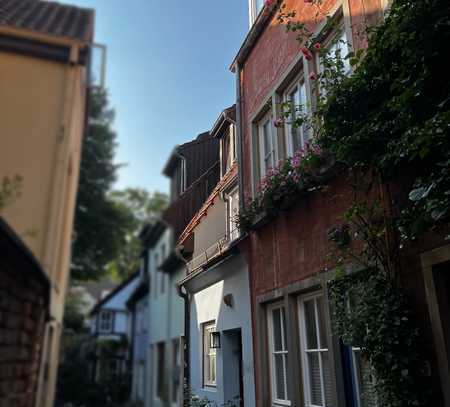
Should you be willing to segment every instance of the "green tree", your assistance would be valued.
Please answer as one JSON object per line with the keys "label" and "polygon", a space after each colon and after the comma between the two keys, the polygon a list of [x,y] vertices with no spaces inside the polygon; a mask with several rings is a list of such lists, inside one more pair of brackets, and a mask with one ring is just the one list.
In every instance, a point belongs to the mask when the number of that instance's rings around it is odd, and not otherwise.
{"label": "green tree", "polygon": [[139,268],[140,249],[141,251],[140,241],[138,235],[143,225],[154,217],[159,215],[167,205],[168,199],[166,194],[159,192],[150,193],[146,190],[139,188],[128,188],[124,190],[112,192],[110,196],[115,203],[117,207],[129,220],[128,229],[125,235],[125,242],[118,254],[109,265],[109,272],[119,279],[125,279]]}
{"label": "green tree", "polygon": [[125,242],[125,236],[130,227],[133,220],[129,214],[121,210],[115,202],[109,198],[109,194],[117,176],[118,165],[114,163],[114,157],[116,145],[116,134],[112,128],[114,117],[114,112],[108,105],[108,97],[106,91],[96,90],[91,93],[89,101],[88,128],[83,144],[79,186],[75,220],[75,236],[73,244],[72,273],[72,278],[79,280],[98,279],[107,272],[107,266],[115,257]]}
{"label": "green tree", "polygon": [[85,327],[85,316],[83,310],[86,306],[86,304],[79,292],[74,292],[70,291],[66,299],[64,315],[64,328],[72,331],[75,333],[80,333],[84,331]]}
{"label": "green tree", "polygon": [[89,101],[88,129],[83,145],[81,168],[75,222],[75,237],[73,245],[72,276],[73,280],[96,280],[108,273],[113,273],[116,277],[123,278],[136,270],[139,259],[139,249],[138,232],[144,222],[161,211],[167,205],[167,196],[159,192],[151,193],[143,189],[129,188],[122,191],[111,191],[117,176],[117,171],[120,166],[114,163],[116,144],[116,134],[113,130],[114,112],[109,106],[107,92],[100,90],[94,90]]}

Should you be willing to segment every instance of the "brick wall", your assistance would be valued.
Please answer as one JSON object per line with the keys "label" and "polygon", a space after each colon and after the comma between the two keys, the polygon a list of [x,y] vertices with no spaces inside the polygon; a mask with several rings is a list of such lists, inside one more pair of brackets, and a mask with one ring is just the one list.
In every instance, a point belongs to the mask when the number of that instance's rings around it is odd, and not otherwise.
{"label": "brick wall", "polygon": [[[241,246],[249,266],[249,272],[254,340],[257,406],[269,405],[262,394],[265,381],[260,378],[266,374],[259,347],[265,347],[258,337],[264,333],[258,330],[258,311],[261,307],[258,298],[310,277],[317,275],[325,269],[333,267],[332,259],[326,259],[334,245],[327,240],[327,232],[332,227],[343,223],[343,215],[351,202],[351,192],[345,175],[332,179],[326,192],[315,192],[302,197],[289,209],[251,233]],[[299,46],[293,34],[287,34],[284,27],[280,26],[275,15],[267,24],[241,67],[242,117],[242,170],[244,195],[248,199],[252,193],[251,167],[252,163],[252,120],[299,54]],[[403,276],[404,284],[412,300],[428,353],[427,357],[433,379],[433,405],[442,405],[437,367],[420,258],[420,253],[445,244],[442,239],[428,238],[410,249],[403,257]],[[358,34],[364,23],[372,23],[381,17],[380,0],[344,0],[353,33],[352,37],[354,48],[365,47],[367,38]],[[314,31],[318,24],[311,12],[311,8],[302,1],[286,0],[288,9],[296,9],[300,20],[307,23],[310,29]],[[324,0],[322,10],[332,10],[339,2],[335,0]],[[406,189],[403,183],[398,190]]]}
{"label": "brick wall", "polygon": [[41,348],[48,305],[49,285],[39,266],[28,251],[15,236],[0,218],[0,407],[26,407],[34,405],[40,359]]}

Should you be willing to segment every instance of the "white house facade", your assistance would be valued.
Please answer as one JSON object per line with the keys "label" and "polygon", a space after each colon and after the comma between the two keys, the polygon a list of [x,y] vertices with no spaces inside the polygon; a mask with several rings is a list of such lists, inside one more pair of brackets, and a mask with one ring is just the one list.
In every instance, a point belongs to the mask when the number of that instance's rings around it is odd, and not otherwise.
{"label": "white house facade", "polygon": [[185,290],[189,296],[189,333],[188,337],[190,390],[194,396],[207,400],[213,405],[238,407],[255,405],[254,375],[250,299],[248,271],[245,259],[239,252],[238,247],[240,236],[236,223],[239,206],[236,153],[235,108],[234,105],[221,113],[210,133],[220,141],[220,179],[211,194],[183,232],[177,243],[187,262],[185,277],[179,283],[180,289]]}
{"label": "white house facade", "polygon": [[148,314],[148,322],[152,329],[148,332],[148,392],[145,406],[155,407],[173,405],[180,405],[182,398],[181,373],[181,339],[183,331],[183,302],[177,293],[174,278],[177,278],[177,266],[179,269],[179,261],[172,262],[174,257],[171,231],[162,221],[158,221],[146,230],[142,237],[145,243],[149,277]]}
{"label": "white house facade", "polygon": [[[135,273],[96,304],[90,314],[91,335],[94,339],[96,343],[96,357],[93,368],[93,377],[97,380],[106,375],[121,375],[126,373],[128,369],[130,343],[131,339],[130,324],[130,314],[126,304],[139,282],[139,273]],[[115,348],[122,348],[106,358],[101,355],[101,349],[105,346],[115,343],[120,344]]]}

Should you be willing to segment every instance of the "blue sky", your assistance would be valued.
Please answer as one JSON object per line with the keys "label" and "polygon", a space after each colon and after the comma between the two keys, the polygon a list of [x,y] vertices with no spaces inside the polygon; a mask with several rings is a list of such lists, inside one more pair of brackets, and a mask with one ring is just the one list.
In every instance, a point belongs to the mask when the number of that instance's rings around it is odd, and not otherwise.
{"label": "blue sky", "polygon": [[220,112],[235,101],[235,77],[228,69],[246,34],[248,27],[248,15],[247,0],[171,0],[63,0],[63,2],[96,9],[96,41],[108,45],[106,85],[110,93],[110,101],[116,112],[115,129],[118,134],[117,162],[127,164],[120,172],[117,188],[140,186],[150,190],[167,191],[168,182],[161,174],[162,168],[174,145],[188,141],[205,130],[209,130]]}

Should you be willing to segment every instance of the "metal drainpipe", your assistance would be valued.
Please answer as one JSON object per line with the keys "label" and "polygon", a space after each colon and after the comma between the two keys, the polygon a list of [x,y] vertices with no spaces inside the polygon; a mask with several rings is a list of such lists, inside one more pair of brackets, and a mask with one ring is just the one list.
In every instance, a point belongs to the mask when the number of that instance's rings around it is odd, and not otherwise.
{"label": "metal drainpipe", "polygon": [[[185,287],[182,285],[176,284],[178,295],[183,299],[184,303],[184,363],[183,372],[184,382],[182,383],[183,389],[183,406],[188,407],[190,406],[190,402],[185,396],[185,390],[190,388],[190,310],[189,295]],[[175,247],[175,253],[178,258],[186,265],[186,259],[182,255],[180,251],[179,247]],[[187,274],[187,265],[186,267],[186,272]]]}
{"label": "metal drainpipe", "polygon": [[242,146],[242,129],[241,106],[241,84],[240,79],[241,73],[241,69],[237,61],[235,65],[236,77],[236,130],[237,152],[238,172],[239,202],[240,210],[242,211],[244,207],[243,175]]}

